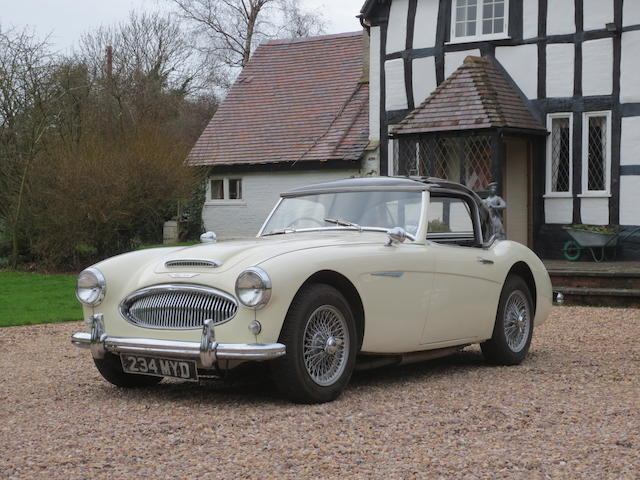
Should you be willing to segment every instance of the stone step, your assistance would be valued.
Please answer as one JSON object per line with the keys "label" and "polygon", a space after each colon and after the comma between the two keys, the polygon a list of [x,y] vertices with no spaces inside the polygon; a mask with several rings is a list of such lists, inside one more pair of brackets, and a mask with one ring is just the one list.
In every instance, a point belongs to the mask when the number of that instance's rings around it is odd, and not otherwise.
{"label": "stone step", "polygon": [[640,276],[634,275],[575,275],[571,274],[550,272],[551,280],[554,288],[564,287],[585,288],[604,288],[627,289],[640,289]]}
{"label": "stone step", "polygon": [[632,306],[636,307],[640,306],[640,289],[632,288],[590,287],[557,286],[554,284],[552,289],[556,292],[561,292],[564,296],[564,302],[568,304],[592,305],[605,306]]}

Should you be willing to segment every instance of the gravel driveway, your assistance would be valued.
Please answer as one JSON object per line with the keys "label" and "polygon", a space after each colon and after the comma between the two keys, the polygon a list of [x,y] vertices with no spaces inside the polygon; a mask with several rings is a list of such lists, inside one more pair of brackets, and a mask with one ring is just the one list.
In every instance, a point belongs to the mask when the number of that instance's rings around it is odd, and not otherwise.
{"label": "gravel driveway", "polygon": [[69,345],[68,337],[81,323],[0,329],[0,439],[0,478],[8,478],[329,478],[524,478],[583,478],[640,479],[640,310],[624,309],[557,307],[548,322],[535,332],[530,357],[519,367],[491,367],[484,364],[478,348],[470,348],[455,356],[427,363],[357,373],[343,396],[333,403],[313,406],[292,405],[279,398],[269,384],[254,378],[230,385],[164,383],[148,390],[122,391],[101,380],[88,354]]}

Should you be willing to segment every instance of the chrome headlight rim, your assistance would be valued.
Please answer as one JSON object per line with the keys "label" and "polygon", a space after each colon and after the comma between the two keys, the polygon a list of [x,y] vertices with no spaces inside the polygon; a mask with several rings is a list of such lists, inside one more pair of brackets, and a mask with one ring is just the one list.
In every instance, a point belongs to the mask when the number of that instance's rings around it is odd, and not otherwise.
{"label": "chrome headlight rim", "polygon": [[[100,304],[103,300],[106,294],[106,280],[101,271],[93,267],[89,267],[80,272],[76,280],[76,297],[81,304],[94,307]],[[79,293],[80,288],[78,284],[79,279],[84,274],[91,274],[95,279],[95,288],[97,288],[97,296],[89,301],[82,298]]]}
{"label": "chrome headlight rim", "polygon": [[[238,276],[235,283],[235,293],[239,303],[244,306],[256,310],[263,308],[269,301],[271,296],[272,284],[269,276],[265,271],[257,267],[249,267],[241,272]],[[245,302],[241,294],[239,284],[244,276],[255,276],[261,283],[261,288],[262,294],[257,302]]]}

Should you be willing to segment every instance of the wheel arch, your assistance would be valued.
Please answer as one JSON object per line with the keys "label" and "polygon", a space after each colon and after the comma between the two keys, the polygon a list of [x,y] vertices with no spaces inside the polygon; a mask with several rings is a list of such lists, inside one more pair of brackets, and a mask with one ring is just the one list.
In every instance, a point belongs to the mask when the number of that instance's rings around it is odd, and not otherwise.
{"label": "wheel arch", "polygon": [[326,284],[335,288],[343,295],[348,302],[356,322],[356,331],[358,335],[358,351],[362,345],[364,337],[365,322],[364,307],[359,292],[353,284],[348,278],[341,274],[332,270],[321,270],[311,275],[301,286],[296,293],[295,297],[306,287],[310,285],[319,283]]}
{"label": "wheel arch", "polygon": [[511,267],[505,279],[512,275],[516,275],[523,279],[527,285],[529,289],[532,299],[533,314],[535,315],[536,308],[537,304],[537,290],[535,281],[532,270],[526,262],[522,261],[518,261]]}

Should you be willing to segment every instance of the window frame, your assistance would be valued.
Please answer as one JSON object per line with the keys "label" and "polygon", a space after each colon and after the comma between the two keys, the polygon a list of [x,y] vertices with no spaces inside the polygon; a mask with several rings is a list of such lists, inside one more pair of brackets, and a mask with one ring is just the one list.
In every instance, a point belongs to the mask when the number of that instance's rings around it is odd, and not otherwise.
{"label": "window frame", "polygon": [[482,25],[483,19],[482,12],[484,5],[484,0],[478,0],[482,5],[477,6],[478,14],[476,17],[476,35],[470,36],[457,37],[455,33],[456,31],[457,8],[459,0],[451,0],[450,31],[449,40],[446,44],[467,43],[485,41],[490,40],[509,39],[509,6],[510,0],[504,0],[504,31],[499,33],[487,34],[477,33],[482,31]]}
{"label": "window frame", "polygon": [[[582,118],[583,122],[582,133],[582,149],[581,184],[582,188],[579,197],[611,197],[611,146],[612,134],[611,111],[592,111],[590,112],[584,112]],[[588,190],[589,146],[589,117],[606,117],[606,129],[605,168],[604,171],[605,177],[604,181],[605,185],[605,190]]]}
{"label": "window frame", "polygon": [[[431,242],[443,245],[460,247],[465,248],[482,248],[493,240],[485,241],[483,234],[478,206],[472,197],[465,193],[455,192],[445,189],[433,189],[429,195],[429,201],[427,209],[423,214],[423,221],[425,225],[425,235],[427,243]],[[448,232],[438,233],[434,232],[430,234],[428,232],[428,210],[434,198],[447,198],[461,201],[467,206],[472,224],[473,229],[472,236]]]}
{"label": "window frame", "polygon": [[[566,198],[573,197],[573,167],[574,163],[573,154],[573,138],[574,134],[573,125],[573,112],[558,112],[547,115],[547,130],[549,134],[547,138],[546,152],[545,179],[545,193],[544,198]],[[566,192],[554,192],[552,189],[552,169],[553,161],[552,157],[553,141],[553,132],[552,128],[554,119],[569,119],[569,190]]]}
{"label": "window frame", "polygon": [[[207,179],[206,188],[206,196],[205,205],[213,206],[214,205],[246,205],[246,202],[244,198],[244,189],[243,185],[244,181],[244,177],[240,176],[233,175],[229,176],[212,176]],[[218,180],[222,180],[223,184],[223,199],[212,199],[212,190],[211,186],[212,182]],[[240,180],[240,190],[241,198],[235,199],[230,199],[230,180]]]}

